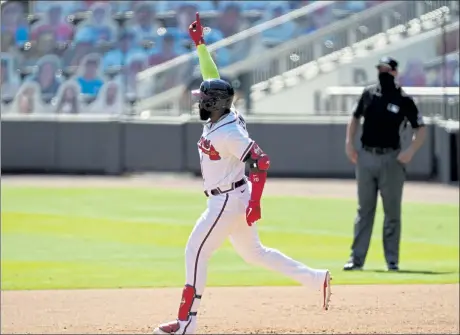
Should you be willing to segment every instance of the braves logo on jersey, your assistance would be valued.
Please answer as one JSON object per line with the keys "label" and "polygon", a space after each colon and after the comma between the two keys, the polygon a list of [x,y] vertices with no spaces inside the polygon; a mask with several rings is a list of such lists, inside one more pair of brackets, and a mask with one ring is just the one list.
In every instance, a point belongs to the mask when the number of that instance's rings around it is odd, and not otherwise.
{"label": "braves logo on jersey", "polygon": [[216,150],[209,140],[203,137],[201,137],[198,143],[198,146],[201,151],[205,154],[209,156],[210,160],[214,161],[222,159],[221,158],[219,152]]}

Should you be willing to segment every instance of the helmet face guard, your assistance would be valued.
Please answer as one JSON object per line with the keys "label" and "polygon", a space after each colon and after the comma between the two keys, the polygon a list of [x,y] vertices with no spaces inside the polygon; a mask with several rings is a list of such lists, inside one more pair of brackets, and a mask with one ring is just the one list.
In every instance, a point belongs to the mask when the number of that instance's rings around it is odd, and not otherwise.
{"label": "helmet face guard", "polygon": [[217,105],[217,99],[214,97],[210,97],[200,90],[195,90],[191,92],[194,96],[198,98],[198,104],[200,119],[204,121],[208,120],[210,117],[212,112],[218,112]]}
{"label": "helmet face guard", "polygon": [[220,79],[212,79],[203,82],[200,86],[200,89],[192,91],[192,95],[199,98],[199,112],[201,120],[208,120],[211,116],[213,114],[221,115],[229,111],[232,105],[234,95],[234,91],[230,84]]}

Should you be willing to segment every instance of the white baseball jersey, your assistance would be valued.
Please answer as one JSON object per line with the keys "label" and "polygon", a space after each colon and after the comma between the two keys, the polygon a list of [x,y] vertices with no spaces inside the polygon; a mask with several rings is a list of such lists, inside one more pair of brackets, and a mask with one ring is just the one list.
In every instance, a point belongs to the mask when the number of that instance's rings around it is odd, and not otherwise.
{"label": "white baseball jersey", "polygon": [[242,161],[250,150],[254,142],[249,136],[246,127],[244,118],[233,108],[231,112],[225,115],[216,123],[207,122],[204,126],[202,135],[198,143],[198,147],[200,158],[201,170],[204,181],[204,190],[208,191],[220,187],[223,191],[230,188],[232,183],[241,180],[245,175],[245,163]]}

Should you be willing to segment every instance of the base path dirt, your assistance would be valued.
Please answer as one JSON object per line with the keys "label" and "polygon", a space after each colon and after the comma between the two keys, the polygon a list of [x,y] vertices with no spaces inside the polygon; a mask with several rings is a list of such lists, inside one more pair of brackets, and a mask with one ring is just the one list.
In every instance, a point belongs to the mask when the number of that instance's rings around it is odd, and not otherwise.
{"label": "base path dirt", "polygon": [[[407,286],[388,285],[384,286],[334,286],[332,304],[329,312],[320,309],[320,292],[311,292],[301,287],[284,287],[208,288],[205,292],[199,315],[199,327],[196,332],[203,334],[267,334],[271,333],[286,334],[312,333],[387,334],[406,333],[459,334],[459,294],[458,285],[413,285]],[[157,323],[173,320],[180,301],[181,288],[173,289],[70,290],[54,291],[14,291],[2,292],[1,303],[2,333],[81,334],[149,334]]]}
{"label": "base path dirt", "polygon": [[[196,192],[197,196],[202,196],[202,179],[183,174],[154,173],[150,174],[115,177],[70,176],[2,176],[2,184],[15,186],[70,187],[139,187],[173,189],[182,189]],[[268,195],[299,196],[330,198],[347,198],[356,199],[356,181],[343,179],[286,179],[268,178],[264,194]],[[418,202],[459,204],[459,185],[446,185],[429,182],[406,182],[404,189],[404,201]]]}

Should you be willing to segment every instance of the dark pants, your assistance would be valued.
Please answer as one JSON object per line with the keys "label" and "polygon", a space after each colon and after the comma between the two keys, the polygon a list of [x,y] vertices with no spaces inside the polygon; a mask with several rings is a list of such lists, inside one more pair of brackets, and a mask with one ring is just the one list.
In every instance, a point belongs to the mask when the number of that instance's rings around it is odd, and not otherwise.
{"label": "dark pants", "polygon": [[354,240],[353,240],[351,257],[355,264],[363,266],[365,261],[369,246],[372,233],[377,203],[378,190],[380,192],[384,211],[383,244],[385,256],[387,264],[393,263],[398,265],[399,259],[399,251],[401,231],[401,207],[403,188],[406,174],[404,166],[396,159],[400,150],[394,151],[383,154],[378,154],[361,149],[358,155],[358,159],[356,169],[356,175],[358,187],[358,200],[359,204],[354,227]]}

